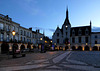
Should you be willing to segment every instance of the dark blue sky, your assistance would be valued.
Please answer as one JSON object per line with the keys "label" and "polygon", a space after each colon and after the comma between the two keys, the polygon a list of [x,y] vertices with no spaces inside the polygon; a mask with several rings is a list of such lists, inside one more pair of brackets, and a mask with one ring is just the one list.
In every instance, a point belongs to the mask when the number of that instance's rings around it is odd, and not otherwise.
{"label": "dark blue sky", "polygon": [[12,19],[14,21],[18,23],[22,26],[27,28],[32,27],[33,27],[33,30],[37,29],[35,28],[37,27],[41,29],[41,32],[45,31],[45,35],[49,36],[50,38],[52,35],[54,30],[55,30],[58,24],[60,28],[61,27],[65,19],[66,13],[66,9],[68,6],[69,14],[69,19],[72,27],[78,26],[82,26],[89,25],[90,19],[92,22],[92,27],[100,27],[100,0],[0,0],[0,13],[5,15],[9,15]]}

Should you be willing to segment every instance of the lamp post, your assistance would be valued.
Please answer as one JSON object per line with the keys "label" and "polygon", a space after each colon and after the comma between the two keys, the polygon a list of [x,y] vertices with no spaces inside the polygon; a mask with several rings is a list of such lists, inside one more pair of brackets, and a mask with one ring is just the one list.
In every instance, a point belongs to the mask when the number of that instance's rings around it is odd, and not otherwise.
{"label": "lamp post", "polygon": [[[41,48],[41,53],[43,49],[42,44],[42,36],[40,39],[40,45],[39,45]],[[39,47],[39,49],[40,49],[40,48]]]}
{"label": "lamp post", "polygon": [[[13,42],[15,42],[15,35],[16,33],[13,29],[12,33],[13,37]],[[14,53],[15,49],[13,44],[12,50],[13,48],[12,52],[13,50],[13,59],[15,56],[14,57],[15,53],[15,51]]]}

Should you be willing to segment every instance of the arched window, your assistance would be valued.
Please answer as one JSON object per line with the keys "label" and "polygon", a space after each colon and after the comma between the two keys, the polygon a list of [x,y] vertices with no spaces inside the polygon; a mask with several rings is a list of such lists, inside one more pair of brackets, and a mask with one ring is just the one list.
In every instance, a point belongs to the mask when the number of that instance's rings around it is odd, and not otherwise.
{"label": "arched window", "polygon": [[73,37],[75,34],[75,30],[73,28],[72,33]]}
{"label": "arched window", "polygon": [[79,29],[78,34],[81,35],[82,33],[81,29]]}
{"label": "arched window", "polygon": [[89,31],[86,27],[85,34],[88,35],[89,33]]}

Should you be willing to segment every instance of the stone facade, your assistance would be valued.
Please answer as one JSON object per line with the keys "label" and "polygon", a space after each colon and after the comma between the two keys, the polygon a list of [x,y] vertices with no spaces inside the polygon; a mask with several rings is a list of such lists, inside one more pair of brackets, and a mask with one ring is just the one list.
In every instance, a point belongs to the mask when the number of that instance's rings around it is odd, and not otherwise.
{"label": "stone facade", "polygon": [[[94,50],[99,50],[100,46],[100,39],[99,35],[100,37],[100,32],[92,32],[91,29],[91,24],[92,24],[90,20],[90,25],[88,26],[83,26],[75,27],[71,27],[71,25],[68,18],[68,10],[67,8],[66,14],[66,18],[64,24],[63,23],[61,30],[57,25],[57,28],[54,33],[52,37],[53,44],[57,46],[58,47],[62,46],[64,49],[67,45],[68,49],[77,50],[84,50],[82,51],[87,50],[91,50],[89,51]],[[67,44],[65,41],[66,37],[68,39]]]}
{"label": "stone facade", "polygon": [[[5,16],[5,15],[0,14],[0,45],[4,42],[10,43],[9,42],[13,41],[13,39],[15,39],[17,43],[25,43],[23,44],[27,43],[26,44],[30,43],[34,45],[40,44],[41,43],[45,43],[43,42],[44,40],[43,41],[44,34],[42,34],[38,31],[40,30],[36,31],[38,30],[35,31],[32,31],[32,28],[27,29],[27,28],[20,26],[21,25],[13,21],[12,20],[12,19],[8,17],[8,15]],[[16,32],[15,37],[16,38],[13,37],[12,32],[13,31],[15,31]],[[1,50],[1,45],[0,47],[0,52]]]}

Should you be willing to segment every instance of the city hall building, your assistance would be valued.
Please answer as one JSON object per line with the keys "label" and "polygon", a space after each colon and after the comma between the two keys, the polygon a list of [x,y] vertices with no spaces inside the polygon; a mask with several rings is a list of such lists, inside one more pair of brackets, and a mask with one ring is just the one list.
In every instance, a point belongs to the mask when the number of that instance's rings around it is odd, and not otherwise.
{"label": "city hall building", "polygon": [[91,29],[91,24],[92,26],[91,20],[88,26],[83,26],[75,27],[71,27],[71,25],[69,21],[68,14],[68,8],[66,12],[66,17],[63,25],[62,26],[61,30],[58,25],[54,33],[53,34],[52,38],[52,42],[55,46],[55,50],[56,49],[60,50],[59,49],[69,50],[67,49],[72,50],[84,50],[82,51],[87,50],[91,50],[89,51],[94,50],[100,50],[100,32],[92,32]]}

